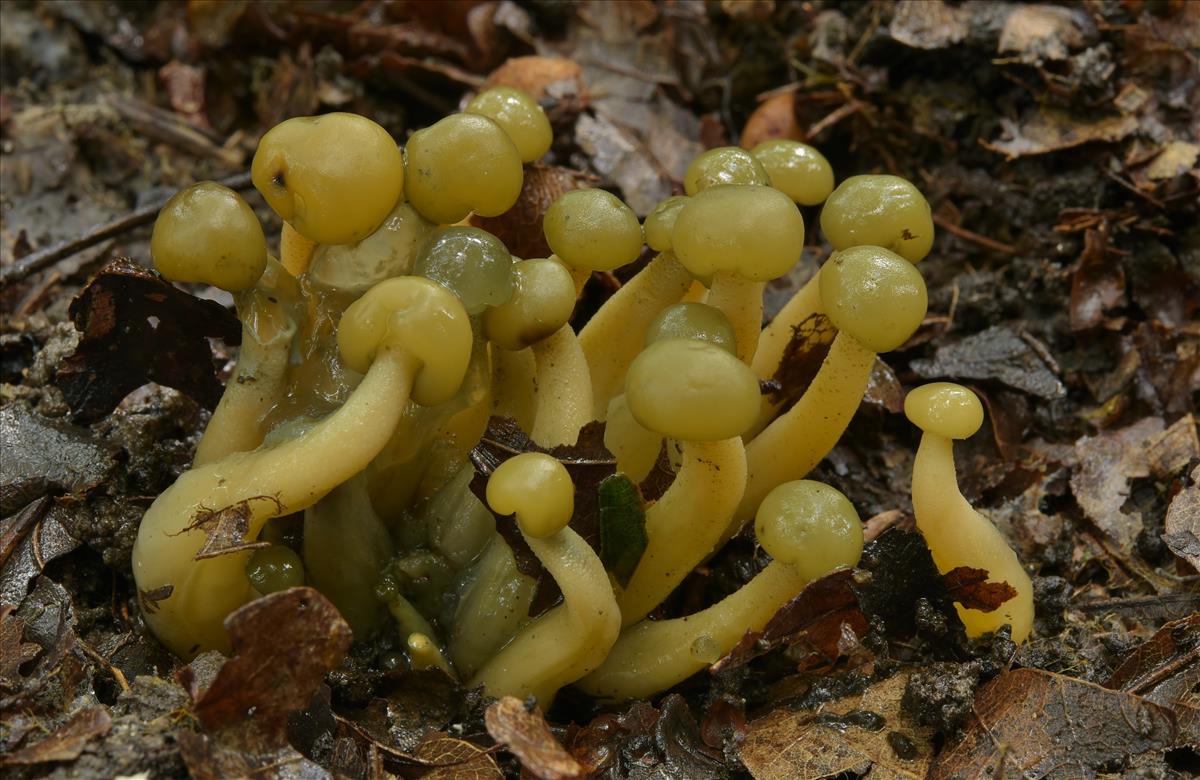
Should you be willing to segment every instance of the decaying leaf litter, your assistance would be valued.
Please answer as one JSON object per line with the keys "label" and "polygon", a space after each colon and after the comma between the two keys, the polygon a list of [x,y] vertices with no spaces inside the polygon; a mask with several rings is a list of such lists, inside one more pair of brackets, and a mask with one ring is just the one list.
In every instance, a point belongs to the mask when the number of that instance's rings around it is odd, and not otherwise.
{"label": "decaying leaf litter", "polygon": [[[104,2],[13,3],[2,6],[0,301],[0,511],[0,762],[13,777],[128,775],[222,777],[806,777],[1187,776],[1200,770],[1198,586],[1200,458],[1194,415],[1200,386],[1200,115],[1200,11],[1194,3],[1108,0],[1075,4],[898,2],[354,3],[192,3],[128,6]],[[539,96],[557,130],[552,155],[505,226],[537,255],[537,216],[558,190],[584,180],[614,189],[641,213],[678,187],[686,162],[706,147],[783,136],[811,142],[827,154],[839,176],[887,171],[916,181],[932,204],[940,235],[922,270],[930,286],[930,315],[912,341],[877,364],[871,390],[848,433],[815,476],[845,491],[868,521],[869,546],[859,569],[819,580],[714,668],[660,699],[605,709],[567,691],[549,714],[508,699],[490,703],[438,675],[390,670],[370,643],[347,647],[347,626],[318,593],[303,588],[256,602],[230,617],[234,657],[204,656],[182,668],[141,627],[130,571],[128,558],[141,512],[185,467],[237,344],[226,295],[209,287],[184,296],[150,275],[145,214],[182,184],[240,174],[264,129],[287,116],[342,109],[368,114],[399,138],[458,106],[463,95],[491,82],[517,85]],[[940,578],[912,526],[907,486],[917,435],[896,412],[905,388],[941,377],[967,382],[985,400],[990,429],[958,448],[963,492],[1001,528],[1036,575],[1036,638],[1019,648],[1003,636],[967,642],[951,607],[973,580]],[[739,586],[764,564],[742,537],[683,584],[663,609],[675,615]],[[767,296],[781,303],[826,257],[812,210],[805,260]],[[566,460],[594,488],[612,468],[601,450]],[[792,354],[780,393],[806,382],[816,355]],[[475,463],[502,458],[514,435],[498,422]],[[598,273],[576,316],[585,317],[620,281]],[[269,209],[248,192],[270,235],[280,228]],[[293,681],[287,692],[260,675],[265,667]],[[582,513],[599,530],[602,507]]]}

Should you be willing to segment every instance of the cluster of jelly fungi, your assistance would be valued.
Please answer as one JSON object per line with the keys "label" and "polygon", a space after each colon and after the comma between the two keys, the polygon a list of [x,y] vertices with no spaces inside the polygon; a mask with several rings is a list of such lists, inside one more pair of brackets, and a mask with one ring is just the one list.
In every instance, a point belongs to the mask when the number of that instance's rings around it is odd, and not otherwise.
{"label": "cluster of jelly fungi", "polygon": [[[535,696],[545,707],[566,684],[606,699],[646,696],[669,687],[717,660],[814,579],[859,560],[863,528],[851,503],[833,487],[804,479],[840,439],[861,401],[877,354],[899,347],[926,315],[926,288],[915,265],[932,247],[930,207],[912,184],[892,176],[853,176],[835,189],[832,168],[814,148],[788,140],[705,152],[686,171],[683,194],[664,199],[642,222],[619,198],[601,189],[570,190],[548,208],[542,224],[552,257],[516,259],[495,235],[470,225],[468,217],[503,215],[521,196],[524,166],[549,152],[553,132],[539,104],[516,89],[481,92],[459,113],[414,133],[402,151],[387,132],[365,117],[341,113],[287,120],[263,136],[251,168],[254,185],[284,222],[279,258],[271,257],[256,215],[235,192],[207,181],[176,194],[159,215],[151,243],[154,265],[170,281],[210,284],[232,293],[244,332],[236,370],[200,442],[193,466],[146,511],[132,557],[146,621],[153,633],[180,657],[229,646],[223,623],[229,613],[259,595],[302,584],[318,588],[340,609],[358,637],[391,636],[385,663],[439,669],[492,695]],[[938,383],[911,392],[905,412],[924,433],[914,467],[912,495],[917,522],[941,571],[970,565],[1017,593],[993,613],[959,608],[968,635],[1010,626],[1018,641],[1030,633],[1030,580],[1000,533],[957,492],[950,440],[972,435],[983,420],[980,402],[966,388]],[[504,461],[486,480],[486,505],[469,489],[476,472],[468,457],[494,415],[512,418],[541,449],[575,443],[585,425],[599,419],[618,470],[637,484],[665,462],[675,471],[667,488],[645,511],[646,546],[631,574],[617,579],[571,525],[577,489],[561,462],[530,452]],[[705,610],[670,620],[648,617],[690,573],[750,522],[770,563],[747,584]],[[819,225],[835,251],[818,272],[762,329],[764,285],[792,270],[804,246],[805,224],[798,207],[822,204]],[[815,315],[829,321],[807,337],[826,341],[829,352],[802,396],[786,408],[760,389],[778,371],[788,345]],[[638,262],[646,244],[654,255],[575,332],[568,322],[589,275]],[[562,593],[561,604],[530,618],[537,583],[522,571],[499,523],[511,523]],[[211,528],[230,517],[244,525],[242,538],[213,545]]]}

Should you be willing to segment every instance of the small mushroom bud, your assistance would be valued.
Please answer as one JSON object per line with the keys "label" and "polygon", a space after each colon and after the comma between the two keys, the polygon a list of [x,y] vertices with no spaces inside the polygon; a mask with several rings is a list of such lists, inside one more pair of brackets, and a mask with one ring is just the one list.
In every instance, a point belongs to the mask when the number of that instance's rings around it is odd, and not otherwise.
{"label": "small mushroom bud", "polygon": [[549,247],[566,264],[577,269],[608,271],[630,263],[640,255],[643,243],[641,226],[632,210],[613,194],[597,189],[581,189],[567,192],[552,204],[543,218],[543,228]]}
{"label": "small mushroom bud", "polygon": [[440,229],[429,236],[417,252],[412,272],[441,283],[458,297],[469,314],[475,315],[483,313],[489,306],[499,305],[509,300],[513,291],[513,260],[507,249],[501,241],[486,231],[476,228],[455,226]]}
{"label": "small mushroom bud", "polygon": [[549,151],[553,138],[551,126],[542,108],[528,93],[510,87],[498,86],[485,90],[472,99],[465,109],[466,113],[484,116],[496,122],[505,132],[517,147],[522,162],[530,163],[539,159]]}
{"label": "small mushroom bud", "polygon": [[844,250],[861,245],[872,245],[886,248],[915,263],[924,258],[932,247],[934,228],[929,204],[913,184],[902,178],[889,175],[861,175],[848,178],[830,194],[821,212],[820,222],[822,231],[836,250]]}
{"label": "small mushroom bud", "polygon": [[455,114],[414,133],[407,144],[408,198],[417,210],[428,219],[439,224],[455,224],[472,212],[487,217],[498,216],[512,207],[519,197],[523,180],[520,152],[504,130],[488,117],[472,114]]}
{"label": "small mushroom bud", "polygon": [[161,210],[155,222],[151,240],[151,255],[156,269],[168,280],[209,284],[231,292],[239,292],[252,288],[267,268],[267,249],[263,230],[254,212],[237,192],[214,182],[208,181],[195,184],[175,194]]}
{"label": "small mushroom bud", "polygon": [[574,284],[568,271],[561,263],[550,259],[534,259],[517,262],[513,266],[513,292],[508,301],[490,308],[484,313],[483,322],[487,339],[503,349],[515,351],[526,348],[548,337],[567,324],[576,303]]}
{"label": "small mushroom bud", "polygon": [[707,302],[723,311],[733,325],[737,338],[738,357],[748,364],[756,351],[762,318],[762,295],[765,282],[785,274],[801,256],[804,240],[804,222],[795,204],[783,193],[770,187],[731,185],[707,189],[694,196],[680,211],[673,230],[673,247],[681,263],[697,278],[713,277]]}
{"label": "small mushroom bud", "polygon": [[644,221],[643,228],[646,244],[652,249],[658,252],[666,252],[672,250],[672,234],[676,218],[680,210],[689,200],[687,196],[671,196],[657,204]]}
{"label": "small mushroom bud", "polygon": [[719,147],[707,151],[695,158],[689,165],[685,173],[684,182],[685,191],[689,197],[712,187],[726,185],[752,185],[765,186],[769,184],[769,179],[766,169],[752,154],[738,147]]}
{"label": "small mushroom bud", "polygon": [[834,177],[832,168],[824,156],[811,146],[788,139],[776,139],[763,142],[754,147],[751,153],[763,166],[769,177],[771,186],[783,192],[799,205],[812,206],[821,203],[830,195],[834,186]]}

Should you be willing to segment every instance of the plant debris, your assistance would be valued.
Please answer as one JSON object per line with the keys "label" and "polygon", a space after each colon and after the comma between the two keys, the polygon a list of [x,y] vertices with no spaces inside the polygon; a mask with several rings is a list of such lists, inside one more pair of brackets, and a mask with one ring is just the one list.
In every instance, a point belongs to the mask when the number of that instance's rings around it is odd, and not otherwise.
{"label": "plant debris", "polygon": [[206,339],[219,338],[231,347],[240,343],[240,324],[223,306],[188,295],[127,259],[117,259],[105,267],[72,303],[68,313],[83,337],[75,353],[60,364],[57,379],[77,423],[91,423],[110,413],[129,392],[151,381],[180,390],[210,409],[214,409],[223,389],[214,372],[212,352]]}

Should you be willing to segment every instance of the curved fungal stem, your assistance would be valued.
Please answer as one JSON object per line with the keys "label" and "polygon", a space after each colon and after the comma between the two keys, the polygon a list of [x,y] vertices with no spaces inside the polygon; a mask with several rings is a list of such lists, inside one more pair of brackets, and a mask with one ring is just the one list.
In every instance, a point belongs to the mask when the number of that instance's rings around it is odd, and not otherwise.
{"label": "curved fungal stem", "polygon": [[473,678],[470,685],[483,685],[489,695],[534,696],[543,708],[549,708],[559,688],[578,679],[601,664],[620,631],[620,616],[607,573],[595,552],[585,540],[566,525],[573,513],[574,487],[564,467],[552,458],[538,453],[524,453],[504,462],[490,477],[486,496],[493,510],[503,514],[516,513],[519,529],[532,551],[560,587],[564,601],[524,627],[513,640],[488,661]]}
{"label": "curved fungal stem", "polygon": [[698,563],[711,554],[737,508],[746,479],[746,453],[739,437],[713,442],[687,442],[683,444],[682,467],[666,493],[646,511],[645,522],[648,544],[628,584],[617,596],[624,627],[640,620],[663,601]]}
{"label": "curved fungal stem", "polygon": [[540,446],[548,448],[560,445],[573,445],[577,441],[580,431],[593,418],[592,385],[586,357],[574,332],[569,325],[565,325],[552,335],[534,344],[531,348],[536,364],[536,381],[535,410],[530,439]]}
{"label": "curved fungal stem", "polygon": [[299,294],[296,284],[277,262],[269,260],[266,271],[252,290],[234,294],[242,324],[242,340],[235,369],[197,447],[193,465],[198,466],[218,460],[231,453],[253,450],[260,445],[266,432],[263,423],[268,413],[285,395],[292,344],[297,331],[295,307]]}
{"label": "curved fungal stem", "polygon": [[592,419],[604,420],[609,402],[622,392],[627,367],[642,349],[647,328],[661,310],[679,301],[692,284],[693,277],[671,252],[662,252],[605,302],[579,333],[579,343],[587,359],[592,385]]}
{"label": "curved fungal stem", "polygon": [[713,283],[705,302],[723,312],[733,327],[736,339],[736,356],[745,363],[750,364],[757,350],[762,324],[764,282],[747,279],[734,272],[718,271],[713,277]]}

